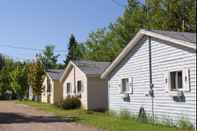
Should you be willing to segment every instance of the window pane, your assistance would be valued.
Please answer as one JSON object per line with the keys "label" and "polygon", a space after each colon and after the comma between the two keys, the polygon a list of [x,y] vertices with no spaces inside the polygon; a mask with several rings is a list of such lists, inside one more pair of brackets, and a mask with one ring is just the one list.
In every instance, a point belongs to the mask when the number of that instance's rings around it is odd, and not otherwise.
{"label": "window pane", "polygon": [[78,81],[77,84],[77,91],[80,92],[81,92],[81,84],[82,86],[81,81]]}
{"label": "window pane", "polygon": [[70,93],[70,83],[67,83],[67,93]]}
{"label": "window pane", "polygon": [[179,71],[178,74],[178,87],[176,88],[181,89],[182,89],[183,85],[182,87],[182,71]]}
{"label": "window pane", "polygon": [[170,72],[170,80],[171,88],[172,92],[174,90],[176,90],[176,72]]}
{"label": "window pane", "polygon": [[122,92],[124,92],[129,91],[128,78],[124,79],[122,79]]}
{"label": "window pane", "polygon": [[51,92],[51,84],[49,78],[47,78],[47,92]]}

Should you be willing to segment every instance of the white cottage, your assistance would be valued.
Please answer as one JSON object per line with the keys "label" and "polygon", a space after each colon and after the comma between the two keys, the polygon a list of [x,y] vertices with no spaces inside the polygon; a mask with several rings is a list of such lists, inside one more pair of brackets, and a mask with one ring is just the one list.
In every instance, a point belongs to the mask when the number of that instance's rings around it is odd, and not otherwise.
{"label": "white cottage", "polygon": [[64,70],[60,69],[48,69],[50,70],[46,71],[46,75],[43,82],[42,86],[43,90],[41,96],[41,102],[46,103],[55,104],[59,103],[63,100],[62,97],[63,99],[62,89],[63,91],[62,86],[60,82],[60,79],[63,74]]}
{"label": "white cottage", "polygon": [[119,55],[104,72],[100,77],[108,80],[108,89],[109,109],[117,111],[126,110],[134,114],[138,114],[140,108],[143,107],[148,115],[149,113],[154,119],[163,120],[169,119],[175,122],[183,118],[190,120],[195,126],[196,122],[196,34],[194,33],[173,32],[167,31],[155,31],[140,30],[132,40],[128,44]]}
{"label": "white cottage", "polygon": [[100,78],[101,73],[106,69],[106,67],[110,65],[110,63],[108,62],[100,62],[90,61],[79,60],[75,61],[70,61],[65,70],[61,78],[61,82],[63,86],[63,98],[65,99],[69,96],[76,96],[80,98],[82,105],[84,109],[93,110],[107,109],[107,82],[104,80]]}

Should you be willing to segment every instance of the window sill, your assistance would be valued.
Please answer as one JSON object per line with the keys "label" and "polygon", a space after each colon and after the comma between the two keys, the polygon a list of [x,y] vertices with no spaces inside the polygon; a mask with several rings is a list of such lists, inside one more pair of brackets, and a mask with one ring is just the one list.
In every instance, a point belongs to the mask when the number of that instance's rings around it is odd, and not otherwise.
{"label": "window sill", "polygon": [[175,91],[171,91],[167,92],[171,95],[170,96],[174,97],[172,96],[179,96],[180,91],[181,92],[185,92],[182,90],[179,90]]}
{"label": "window sill", "polygon": [[132,94],[132,92],[120,92],[120,94]]}

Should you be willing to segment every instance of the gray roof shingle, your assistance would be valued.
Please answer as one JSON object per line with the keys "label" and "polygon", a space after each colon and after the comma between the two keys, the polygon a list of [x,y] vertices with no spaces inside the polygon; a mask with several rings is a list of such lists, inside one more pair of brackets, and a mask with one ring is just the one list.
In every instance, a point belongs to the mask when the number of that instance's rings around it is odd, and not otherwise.
{"label": "gray roof shingle", "polygon": [[150,31],[163,35],[167,36],[171,38],[174,38],[175,39],[184,41],[196,44],[196,33],[182,32],[167,31],[153,30]]}
{"label": "gray roof shingle", "polygon": [[49,69],[47,72],[50,77],[54,80],[59,80],[63,74],[64,72],[64,70],[62,69]]}
{"label": "gray roof shingle", "polygon": [[107,67],[112,63],[108,62],[100,62],[85,60],[77,60],[72,62],[75,63],[85,74],[90,75],[98,75],[102,74]]}

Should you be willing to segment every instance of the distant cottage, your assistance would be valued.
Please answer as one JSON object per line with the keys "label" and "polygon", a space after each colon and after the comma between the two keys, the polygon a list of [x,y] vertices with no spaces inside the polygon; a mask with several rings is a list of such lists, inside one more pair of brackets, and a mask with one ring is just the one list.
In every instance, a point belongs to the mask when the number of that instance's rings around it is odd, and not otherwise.
{"label": "distant cottage", "polygon": [[48,103],[53,104],[61,102],[63,98],[62,89],[63,91],[62,86],[60,82],[60,79],[64,71],[65,70],[58,69],[60,70],[56,69],[49,69],[46,73],[46,75],[42,86],[43,90],[42,94],[41,95],[41,101],[45,103]]}
{"label": "distant cottage", "polygon": [[75,96],[79,97],[82,103],[83,108],[86,109],[90,110],[107,109],[108,105],[107,100],[108,96],[107,85],[106,81],[100,78],[100,76],[103,72],[109,65],[111,63],[107,62],[102,62],[88,61],[81,60],[77,61],[70,61],[65,70],[64,73],[61,78],[61,82],[63,86],[63,99],[64,99],[70,96]]}
{"label": "distant cottage", "polygon": [[144,109],[146,113],[150,115],[157,120],[162,120],[170,119],[176,122],[183,118],[187,119],[196,125],[196,34],[194,33],[173,32],[165,31],[160,31],[152,30],[154,31],[140,30],[134,38],[129,43],[107,69],[102,73],[101,78],[108,80],[109,110],[113,110],[117,111],[126,110],[133,114],[138,114],[140,109]]}

